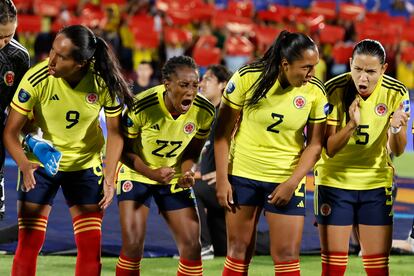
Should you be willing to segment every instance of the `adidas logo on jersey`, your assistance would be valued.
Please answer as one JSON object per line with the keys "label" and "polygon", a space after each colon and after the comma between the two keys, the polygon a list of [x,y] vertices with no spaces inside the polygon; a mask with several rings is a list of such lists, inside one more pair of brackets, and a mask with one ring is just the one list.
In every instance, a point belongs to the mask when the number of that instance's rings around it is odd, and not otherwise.
{"label": "adidas logo on jersey", "polygon": [[154,124],[156,125],[151,126],[151,129],[160,130],[160,128],[158,124]]}
{"label": "adidas logo on jersey", "polygon": [[59,99],[58,95],[55,94],[48,99],[50,100],[59,100]]}
{"label": "adidas logo on jersey", "polygon": [[304,206],[305,208],[304,203],[302,199],[297,205],[297,207],[302,208],[304,208]]}

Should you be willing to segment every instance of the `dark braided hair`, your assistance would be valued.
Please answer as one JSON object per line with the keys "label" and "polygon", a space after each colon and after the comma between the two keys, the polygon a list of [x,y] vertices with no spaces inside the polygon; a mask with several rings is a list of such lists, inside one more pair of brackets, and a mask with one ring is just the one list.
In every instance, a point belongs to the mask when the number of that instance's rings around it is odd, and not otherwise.
{"label": "dark braided hair", "polygon": [[312,39],[306,35],[301,33],[295,33],[283,30],[262,57],[250,64],[251,68],[258,68],[262,71],[258,79],[254,82],[250,88],[250,90],[254,90],[252,97],[248,100],[247,107],[255,107],[261,99],[265,97],[268,92],[273,86],[279,75],[279,69],[282,59],[286,59],[290,63],[300,59],[303,57],[303,51],[310,49],[316,51],[317,47]]}
{"label": "dark braided hair", "polygon": [[[354,59],[355,55],[366,55],[376,57],[378,58],[381,65],[384,65],[386,61],[386,53],[384,48],[380,42],[375,40],[369,39],[364,39],[357,43],[354,48],[352,54],[352,59]],[[343,103],[345,108],[346,114],[346,121],[348,122],[350,118],[349,115],[349,108],[352,103],[355,99],[358,92],[353,81],[352,82],[352,78],[349,84],[343,97]]]}
{"label": "dark braided hair", "polygon": [[165,80],[171,80],[171,76],[172,74],[176,74],[176,70],[179,68],[185,67],[189,67],[193,69],[198,70],[198,67],[192,57],[186,56],[175,56],[171,58],[164,64],[164,65],[162,69],[162,79]]}
{"label": "dark braided hair", "polygon": [[17,10],[14,4],[11,0],[0,0],[0,24],[4,25],[11,22],[15,22],[17,19]]}
{"label": "dark braided hair", "polygon": [[79,63],[85,62],[92,63],[94,72],[97,75],[102,79],[104,83],[98,82],[101,88],[105,86],[108,88],[112,100],[118,97],[120,101],[128,106],[132,106],[132,95],[129,87],[122,75],[119,62],[111,49],[108,45],[102,38],[98,37],[87,27],[80,25],[72,25],[62,29],[59,33],[70,39],[74,46],[75,46],[71,53],[72,58]]}

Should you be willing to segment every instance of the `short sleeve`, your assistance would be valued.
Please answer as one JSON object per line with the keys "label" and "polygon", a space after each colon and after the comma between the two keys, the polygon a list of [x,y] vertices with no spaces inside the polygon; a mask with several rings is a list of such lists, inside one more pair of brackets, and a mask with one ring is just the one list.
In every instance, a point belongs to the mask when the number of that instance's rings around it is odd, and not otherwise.
{"label": "short sleeve", "polygon": [[119,99],[118,96],[114,96],[116,97],[113,99],[111,97],[108,90],[105,90],[104,107],[105,116],[110,117],[115,117],[121,114],[122,110],[122,104],[121,104]]}
{"label": "short sleeve", "polygon": [[329,107],[324,89],[317,87],[315,87],[315,98],[314,103],[312,106],[309,116],[309,122],[312,123],[321,123],[326,121],[326,117],[328,113],[329,109]]}
{"label": "short sleeve", "polygon": [[333,92],[326,98],[328,98],[327,115],[327,124],[330,125],[336,126],[340,125],[341,119],[340,115],[342,111],[342,102],[338,93]]}
{"label": "short sleeve", "polygon": [[19,85],[14,95],[11,103],[11,107],[15,110],[21,114],[25,116],[32,112],[32,110],[38,99],[38,93],[36,87],[34,87],[28,78],[30,76],[29,72],[26,73]]}
{"label": "short sleeve", "polygon": [[[204,120],[202,123],[202,124],[199,129],[198,129],[196,134],[195,137],[199,139],[205,139],[208,137],[211,130],[211,126],[214,120],[214,112],[213,115],[208,117],[208,119]],[[210,113],[207,114],[211,115]]]}
{"label": "short sleeve", "polygon": [[242,108],[245,102],[246,98],[246,88],[239,73],[240,72],[235,72],[232,77],[227,84],[227,85],[222,97],[222,102],[227,105],[234,109],[239,110]]}

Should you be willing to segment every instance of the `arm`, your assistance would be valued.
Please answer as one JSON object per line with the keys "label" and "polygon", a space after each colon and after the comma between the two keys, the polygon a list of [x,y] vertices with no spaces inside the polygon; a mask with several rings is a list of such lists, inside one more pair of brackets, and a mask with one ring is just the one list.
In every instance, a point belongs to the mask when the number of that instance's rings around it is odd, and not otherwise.
{"label": "arm", "polygon": [[340,150],[346,146],[350,138],[359,125],[360,123],[359,100],[357,97],[352,103],[349,108],[349,113],[350,119],[344,128],[338,130],[338,127],[332,126],[328,126],[326,134],[326,152],[329,157],[334,157]]}
{"label": "arm", "polygon": [[180,187],[190,187],[195,184],[195,180],[194,173],[192,169],[197,162],[199,158],[202,149],[206,139],[193,138],[189,144],[186,148],[183,153],[181,168],[182,176],[178,179],[178,183]]}
{"label": "arm", "polygon": [[102,209],[106,209],[112,201],[114,193],[115,185],[115,177],[117,164],[120,159],[121,154],[123,147],[123,138],[121,134],[120,126],[121,116],[112,117],[106,116],[107,138],[105,159],[103,171],[104,173],[104,195],[102,199],[99,204]]}
{"label": "arm", "polygon": [[11,109],[8,118],[4,131],[3,138],[5,146],[8,151],[16,162],[23,174],[23,184],[27,192],[28,191],[34,188],[36,183],[33,173],[39,166],[29,161],[24,152],[22,148],[19,136],[27,120],[27,117],[19,113],[13,109]]}
{"label": "arm", "polygon": [[403,111],[403,107],[402,106],[396,111],[394,113],[390,123],[389,146],[391,150],[396,156],[400,156],[404,152],[407,141],[406,140],[406,135],[407,125],[409,114]]}
{"label": "arm", "polygon": [[214,145],[216,168],[216,193],[220,205],[230,211],[232,210],[231,204],[233,204],[232,189],[228,179],[228,163],[229,149],[231,137],[234,128],[241,111],[233,109],[222,102],[219,110],[219,114],[217,120],[216,131],[215,136]]}
{"label": "arm", "polygon": [[150,179],[162,184],[168,184],[173,179],[175,172],[174,168],[166,167],[161,167],[156,169],[152,169],[148,166],[147,166],[139,155],[133,152],[132,147],[133,149],[133,144],[135,139],[139,139],[139,137],[133,139],[125,138],[125,144],[121,159],[124,164],[130,168],[149,178]]}
{"label": "arm", "polygon": [[313,167],[318,160],[319,160],[322,149],[323,141],[325,130],[325,121],[324,123],[314,124],[308,124],[308,142],[306,147],[302,153],[297,166],[288,180],[280,184],[276,188],[269,197],[268,202],[275,205],[280,206],[286,205],[290,200],[295,190],[300,182]]}

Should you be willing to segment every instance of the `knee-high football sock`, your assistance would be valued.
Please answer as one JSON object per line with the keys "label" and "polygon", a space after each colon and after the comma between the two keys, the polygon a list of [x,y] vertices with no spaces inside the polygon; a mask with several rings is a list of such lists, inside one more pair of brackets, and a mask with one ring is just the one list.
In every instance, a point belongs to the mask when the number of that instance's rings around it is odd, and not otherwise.
{"label": "knee-high football sock", "polygon": [[116,276],[140,276],[140,265],[141,257],[137,258],[131,258],[127,257],[121,252],[120,257],[119,255],[118,261],[116,267]]}
{"label": "knee-high football sock", "polygon": [[388,264],[389,260],[389,256],[385,254],[379,254],[377,255],[369,255],[363,256],[363,260],[364,268],[368,276],[388,276],[389,274],[389,269]]}
{"label": "knee-high football sock", "polygon": [[75,276],[81,276],[85,275],[92,276],[96,276],[100,275],[101,265],[100,261],[101,249],[101,235],[102,213],[86,213],[73,218],[73,227],[75,236],[75,240],[78,252],[76,263],[76,269]]}
{"label": "knee-high football sock", "polygon": [[274,264],[274,266],[275,276],[299,276],[300,274],[300,267],[299,260],[291,260],[293,261],[282,262],[278,262]]}
{"label": "knee-high football sock", "polygon": [[224,268],[222,274],[222,276],[246,276],[248,275],[248,271],[250,260],[240,260],[227,256],[224,264]]}
{"label": "knee-high football sock", "polygon": [[346,252],[322,252],[321,254],[322,268],[322,276],[343,276],[345,273],[348,261],[348,253]]}
{"label": "knee-high football sock", "polygon": [[177,272],[177,276],[203,276],[202,261],[201,259],[197,260],[188,260],[180,257],[179,264]]}
{"label": "knee-high football sock", "polygon": [[11,276],[31,276],[36,274],[36,267],[37,257],[40,251],[45,239],[46,230],[48,218],[44,216],[37,216],[25,217],[19,215],[18,222],[19,229],[18,232],[18,243],[13,262],[12,271]]}

